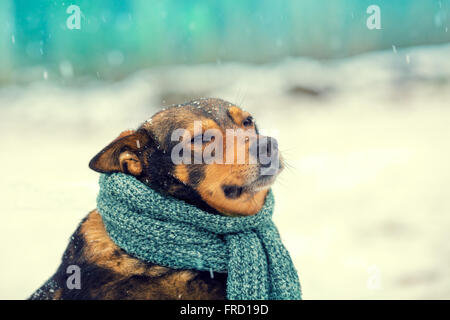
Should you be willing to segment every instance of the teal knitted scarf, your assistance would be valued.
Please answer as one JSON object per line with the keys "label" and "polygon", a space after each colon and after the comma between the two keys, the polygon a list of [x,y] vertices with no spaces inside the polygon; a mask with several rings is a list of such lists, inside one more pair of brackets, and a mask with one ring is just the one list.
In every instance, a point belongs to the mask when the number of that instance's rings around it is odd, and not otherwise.
{"label": "teal knitted scarf", "polygon": [[275,201],[271,191],[267,195],[264,206],[256,215],[241,217],[230,217],[208,213],[179,199],[163,195],[153,190],[132,176],[121,173],[101,174],[100,181],[100,191],[97,199],[98,209],[111,239],[121,248],[131,255],[148,262],[176,269],[190,269],[220,272],[227,272],[227,298],[234,300],[272,299],[277,300],[301,299],[301,290],[297,273],[288,252],[283,245],[278,232],[271,218]]}

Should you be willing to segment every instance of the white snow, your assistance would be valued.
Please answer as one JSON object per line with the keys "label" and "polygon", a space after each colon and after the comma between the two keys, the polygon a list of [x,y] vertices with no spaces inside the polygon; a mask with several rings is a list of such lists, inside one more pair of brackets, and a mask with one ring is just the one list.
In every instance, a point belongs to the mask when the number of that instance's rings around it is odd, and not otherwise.
{"label": "white snow", "polygon": [[87,79],[80,87],[63,87],[45,80],[27,85],[0,87],[0,126],[2,217],[0,228],[0,299],[22,299],[27,297],[55,271],[70,237],[79,222],[95,205],[98,175],[86,166],[92,157],[123,130],[136,127],[160,108],[162,100],[179,103],[191,97],[216,96],[239,104],[253,114],[260,128],[278,136],[280,149],[290,166],[282,173],[274,187],[276,202],[275,221],[299,271],[305,299],[381,299],[450,298],[449,192],[450,90],[450,46],[404,49],[393,46],[393,50],[339,60],[321,61],[297,58],[270,65],[247,65],[222,62],[216,65],[162,67],[139,72],[118,83],[104,83]]}

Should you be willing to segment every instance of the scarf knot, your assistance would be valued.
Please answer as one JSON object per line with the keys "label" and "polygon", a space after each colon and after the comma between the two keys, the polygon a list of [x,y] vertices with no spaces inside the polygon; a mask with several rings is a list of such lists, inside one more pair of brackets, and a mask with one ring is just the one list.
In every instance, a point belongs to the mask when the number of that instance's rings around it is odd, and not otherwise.
{"label": "scarf knot", "polygon": [[121,173],[100,175],[100,189],[97,199],[97,206],[109,235],[114,242],[129,254],[145,261],[176,269],[192,269],[206,271],[227,272],[227,298],[247,300],[254,299],[301,299],[301,290],[297,273],[288,252],[283,245],[278,232],[272,221],[274,202],[273,193],[269,191],[262,209],[256,215],[241,217],[230,217],[208,213],[181,200],[158,193],[132,176]]}

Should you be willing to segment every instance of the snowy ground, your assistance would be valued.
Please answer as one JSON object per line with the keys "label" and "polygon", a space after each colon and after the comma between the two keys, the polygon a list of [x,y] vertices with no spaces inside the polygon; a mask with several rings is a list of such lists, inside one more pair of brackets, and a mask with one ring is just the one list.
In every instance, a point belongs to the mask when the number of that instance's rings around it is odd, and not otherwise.
{"label": "snowy ground", "polygon": [[292,168],[283,172],[274,188],[277,203],[275,220],[299,270],[305,299],[336,299],[450,298],[450,246],[448,230],[450,226],[449,171],[450,109],[450,45],[369,54],[337,61],[321,62],[304,59],[293,59],[271,65],[257,66],[230,64],[160,68],[140,72],[118,83],[85,82],[82,87],[61,87],[45,81],[24,86],[0,88],[0,139],[2,177],[0,185],[2,209],[0,231],[0,299],[25,299],[55,271],[70,236],[77,224],[95,205],[98,175],[87,168],[88,161],[123,129],[136,127],[162,106],[200,96],[220,97],[239,104],[253,113],[262,129],[278,137],[281,149]]}

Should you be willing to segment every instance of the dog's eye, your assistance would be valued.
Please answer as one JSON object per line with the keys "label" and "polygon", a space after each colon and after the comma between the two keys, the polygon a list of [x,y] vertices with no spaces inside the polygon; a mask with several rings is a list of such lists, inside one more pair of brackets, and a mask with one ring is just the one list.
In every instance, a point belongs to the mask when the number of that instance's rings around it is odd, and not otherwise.
{"label": "dog's eye", "polygon": [[243,122],[243,125],[246,127],[253,125],[253,118],[251,116],[247,117]]}
{"label": "dog's eye", "polygon": [[200,135],[196,136],[195,136],[191,139],[190,143],[193,144],[197,141],[202,141],[202,136]]}

